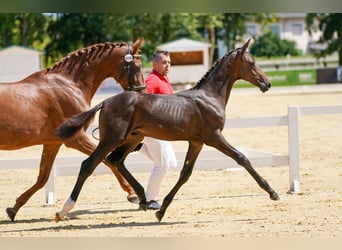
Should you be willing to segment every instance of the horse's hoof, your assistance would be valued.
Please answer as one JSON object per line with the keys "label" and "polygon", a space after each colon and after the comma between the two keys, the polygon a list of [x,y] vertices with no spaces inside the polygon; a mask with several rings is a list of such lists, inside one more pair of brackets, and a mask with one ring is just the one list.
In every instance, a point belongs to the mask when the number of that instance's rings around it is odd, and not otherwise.
{"label": "horse's hoof", "polygon": [[127,196],[127,200],[131,203],[137,204],[141,201],[140,200],[136,194],[131,194]]}
{"label": "horse's hoof", "polygon": [[270,195],[270,199],[275,200],[279,200],[280,199],[279,195],[275,192],[272,192]]}
{"label": "horse's hoof", "polygon": [[161,213],[159,209],[155,214],[155,215],[158,220],[158,222],[162,222],[161,221],[164,215],[164,213]]}
{"label": "horse's hoof", "polygon": [[13,222],[16,215],[16,211],[12,208],[9,208],[9,206],[6,210],[6,212],[11,221]]}
{"label": "horse's hoof", "polygon": [[57,223],[63,219],[61,218],[58,212],[55,214],[55,222]]}
{"label": "horse's hoof", "polygon": [[145,203],[139,203],[139,210],[142,210],[147,211],[147,204]]}

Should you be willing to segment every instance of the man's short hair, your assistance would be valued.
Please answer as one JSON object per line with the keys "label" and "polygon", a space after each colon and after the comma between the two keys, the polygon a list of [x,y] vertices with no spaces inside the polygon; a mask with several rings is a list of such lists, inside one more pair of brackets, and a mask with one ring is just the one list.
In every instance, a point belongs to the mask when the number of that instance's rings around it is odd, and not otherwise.
{"label": "man's short hair", "polygon": [[153,54],[152,59],[153,61],[157,61],[159,59],[159,55],[162,54],[166,55],[164,56],[169,56],[169,52],[165,50],[156,50]]}

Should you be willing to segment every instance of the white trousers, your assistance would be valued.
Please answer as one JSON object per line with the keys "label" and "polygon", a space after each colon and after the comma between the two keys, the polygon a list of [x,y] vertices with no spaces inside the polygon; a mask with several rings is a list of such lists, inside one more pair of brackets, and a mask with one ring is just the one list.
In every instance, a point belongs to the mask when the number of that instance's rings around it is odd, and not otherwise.
{"label": "white trousers", "polygon": [[156,200],[160,190],[161,184],[168,171],[170,167],[177,167],[177,162],[175,154],[173,150],[172,144],[168,141],[159,140],[154,138],[149,137],[145,137],[143,142],[144,142],[140,152],[144,154],[154,162],[154,166],[151,173],[147,184],[145,193],[147,201]]}

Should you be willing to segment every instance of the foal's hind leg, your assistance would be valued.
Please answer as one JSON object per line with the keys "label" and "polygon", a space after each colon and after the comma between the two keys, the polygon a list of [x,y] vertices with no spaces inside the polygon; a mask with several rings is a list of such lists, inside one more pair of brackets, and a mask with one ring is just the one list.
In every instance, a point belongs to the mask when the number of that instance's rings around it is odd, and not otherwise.
{"label": "foal's hind leg", "polygon": [[165,214],[166,210],[171,203],[174,197],[183,184],[185,184],[191,175],[197,158],[202,148],[203,144],[204,143],[193,143],[189,142],[189,145],[186,157],[184,161],[183,167],[180,174],[179,178],[177,182],[170,192],[167,195],[164,199],[161,207],[159,211],[156,212],[156,216],[159,222],[161,221]]}
{"label": "foal's hind leg", "polygon": [[124,161],[129,153],[132,151],[132,148],[135,148],[135,144],[133,147],[127,144],[122,146],[115,149],[112,153],[107,156],[107,160],[112,163],[112,164],[117,166],[118,170],[130,184],[132,186],[139,198],[140,202],[139,208],[145,210],[146,210],[146,199],[144,189],[143,187],[134,177],[127,169],[124,164]]}
{"label": "foal's hind leg", "polygon": [[[74,137],[70,140],[65,141],[65,145],[68,147],[74,148],[75,149],[90,156],[94,151],[96,147],[96,146],[88,137],[85,133],[81,132],[75,137]],[[127,181],[119,172],[115,166],[115,165],[109,162],[108,162],[105,158],[104,163],[109,167],[116,177],[122,189],[128,193],[127,200],[133,203],[137,203],[140,201],[139,200],[134,190],[130,184]]]}
{"label": "foal's hind leg", "polygon": [[205,143],[208,145],[214,147],[226,155],[230,157],[236,161],[239,165],[243,166],[256,181],[262,189],[269,193],[271,199],[274,200],[279,200],[279,196],[278,195],[270,186],[265,179],[264,179],[255,171],[247,157],[229,144],[225,139],[221,133],[220,133],[215,136],[212,136],[210,140]]}
{"label": "foal's hind leg", "polygon": [[43,144],[43,149],[40,163],[39,174],[37,178],[36,182],[32,187],[27,190],[16,199],[16,202],[13,208],[9,207],[6,210],[8,216],[13,222],[18,211],[30,198],[33,194],[44,186],[48,180],[53,164],[53,163],[61,145],[62,144],[53,144],[49,145],[45,144],[44,146]]}

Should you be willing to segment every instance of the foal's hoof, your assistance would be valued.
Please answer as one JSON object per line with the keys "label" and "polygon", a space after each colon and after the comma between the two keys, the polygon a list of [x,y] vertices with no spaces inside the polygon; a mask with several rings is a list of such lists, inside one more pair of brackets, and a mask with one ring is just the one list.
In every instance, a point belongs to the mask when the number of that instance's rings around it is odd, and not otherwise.
{"label": "foal's hoof", "polygon": [[278,194],[277,193],[273,191],[270,195],[270,199],[275,200],[279,200],[280,198]]}
{"label": "foal's hoof", "polygon": [[147,211],[147,204],[145,203],[139,203],[139,210],[142,210]]}
{"label": "foal's hoof", "polygon": [[140,202],[140,201],[137,195],[135,194],[131,194],[127,196],[127,200],[132,203],[137,204]]}
{"label": "foal's hoof", "polygon": [[158,220],[158,222],[162,222],[161,221],[164,215],[164,213],[161,213],[159,209],[155,214],[155,215]]}
{"label": "foal's hoof", "polygon": [[58,222],[63,220],[62,219],[60,216],[58,212],[55,214],[55,222],[58,223]]}
{"label": "foal's hoof", "polygon": [[16,211],[12,208],[8,207],[6,210],[6,212],[11,221],[13,222],[16,215]]}

